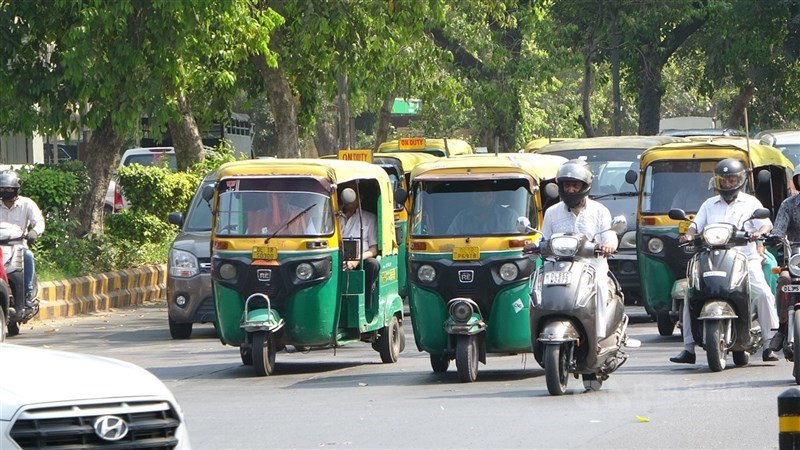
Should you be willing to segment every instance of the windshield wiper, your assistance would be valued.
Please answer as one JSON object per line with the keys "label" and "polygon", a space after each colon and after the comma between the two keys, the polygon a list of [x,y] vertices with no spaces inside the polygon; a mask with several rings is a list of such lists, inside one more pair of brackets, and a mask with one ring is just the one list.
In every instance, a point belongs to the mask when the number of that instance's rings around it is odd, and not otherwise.
{"label": "windshield wiper", "polygon": [[311,205],[300,212],[293,217],[288,221],[282,225],[275,231],[264,240],[266,245],[273,237],[286,228],[297,219],[308,212],[313,208],[319,204],[315,203],[315,204]]}
{"label": "windshield wiper", "polygon": [[590,194],[589,197],[590,198],[595,200],[598,199],[610,197],[634,197],[638,196],[638,192],[621,192],[617,193],[612,193],[608,194],[598,195],[595,196]]}

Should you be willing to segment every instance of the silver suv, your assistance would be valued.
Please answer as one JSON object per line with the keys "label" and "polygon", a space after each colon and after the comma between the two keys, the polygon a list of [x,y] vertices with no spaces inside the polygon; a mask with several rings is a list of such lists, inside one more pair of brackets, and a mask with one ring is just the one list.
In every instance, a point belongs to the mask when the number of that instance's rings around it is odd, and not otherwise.
{"label": "silver suv", "polygon": [[193,198],[187,213],[171,212],[168,221],[182,228],[169,250],[167,288],[168,318],[170,333],[173,339],[190,339],[194,323],[214,323],[216,316],[211,290],[210,263],[211,212],[209,203],[202,198],[202,191],[205,186],[214,184],[216,172],[212,172],[204,177]]}

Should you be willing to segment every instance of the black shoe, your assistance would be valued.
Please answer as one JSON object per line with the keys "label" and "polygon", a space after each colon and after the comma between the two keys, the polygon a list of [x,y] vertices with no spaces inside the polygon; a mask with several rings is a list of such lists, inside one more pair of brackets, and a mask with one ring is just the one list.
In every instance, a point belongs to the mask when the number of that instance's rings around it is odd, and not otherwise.
{"label": "black shoe", "polygon": [[770,341],[769,345],[769,349],[774,352],[776,352],[782,349],[785,338],[784,332],[778,331],[776,333]]}
{"label": "black shoe", "polygon": [[684,350],[676,356],[670,358],[670,361],[674,363],[689,364],[695,364],[696,360],[696,355],[686,350]]}
{"label": "black shoe", "polygon": [[771,362],[778,361],[779,359],[777,355],[770,349],[767,349],[763,351],[762,356],[762,360],[765,362]]}

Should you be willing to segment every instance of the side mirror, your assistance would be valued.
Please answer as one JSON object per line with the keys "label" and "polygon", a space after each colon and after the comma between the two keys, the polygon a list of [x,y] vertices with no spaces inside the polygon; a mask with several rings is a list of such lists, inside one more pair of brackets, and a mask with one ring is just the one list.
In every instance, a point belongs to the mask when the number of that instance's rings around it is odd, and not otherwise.
{"label": "side mirror", "polygon": [[627,218],[623,215],[619,215],[612,218],[611,229],[617,233],[617,234],[621,234],[627,230]]}
{"label": "side mirror", "polygon": [[406,190],[402,188],[399,188],[395,190],[394,195],[394,201],[398,204],[404,204],[408,198],[408,194]]}
{"label": "side mirror", "polygon": [[684,210],[680,209],[671,209],[668,213],[668,217],[673,220],[686,220],[687,218],[685,213]]}
{"label": "side mirror", "polygon": [[348,204],[352,203],[357,199],[355,191],[351,188],[345,188],[342,192],[340,196],[340,198],[343,204]]}
{"label": "side mirror", "polygon": [[626,183],[630,184],[635,185],[638,179],[638,175],[637,172],[631,169],[627,171],[625,175],[625,179]]}
{"label": "side mirror", "polygon": [[756,219],[765,219],[769,218],[770,214],[769,210],[765,208],[757,208],[753,213],[751,217],[751,218]]}
{"label": "side mirror", "polygon": [[180,212],[170,212],[168,216],[168,222],[179,227],[182,227],[183,223],[183,214]]}
{"label": "side mirror", "polygon": [[764,170],[759,171],[757,175],[757,180],[759,184],[769,183],[771,179],[771,174],[768,170],[764,169]]}
{"label": "side mirror", "polygon": [[545,186],[544,192],[546,196],[550,199],[554,199],[558,198],[559,194],[558,191],[558,187],[556,183],[550,183]]}
{"label": "side mirror", "polygon": [[214,192],[214,186],[212,185],[208,185],[203,188],[202,193],[202,197],[205,201],[210,203],[213,198]]}
{"label": "side mirror", "polygon": [[519,216],[516,222],[516,228],[520,234],[524,234],[534,230],[530,225],[530,220],[524,216]]}

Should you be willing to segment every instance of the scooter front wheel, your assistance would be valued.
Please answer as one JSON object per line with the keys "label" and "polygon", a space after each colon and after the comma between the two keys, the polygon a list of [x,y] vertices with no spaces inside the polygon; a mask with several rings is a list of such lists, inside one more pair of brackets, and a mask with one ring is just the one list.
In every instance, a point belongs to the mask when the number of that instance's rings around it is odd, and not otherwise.
{"label": "scooter front wheel", "polygon": [[270,332],[263,331],[253,332],[252,341],[252,358],[255,371],[258,376],[267,376],[272,374],[274,370],[276,357],[276,348],[274,340]]}
{"label": "scooter front wheel", "polygon": [[567,354],[564,350],[564,344],[546,344],[544,351],[544,361],[546,380],[548,391],[551,395],[563,395],[566,391],[568,382],[567,359]]}
{"label": "scooter front wheel", "polygon": [[722,331],[724,322],[726,323],[729,321],[715,320],[706,320],[704,324],[704,341],[709,367],[712,372],[719,372],[725,369],[727,362],[727,352],[724,336]]}
{"label": "scooter front wheel", "polygon": [[459,378],[461,382],[473,382],[477,379],[478,365],[479,359],[476,335],[459,335],[457,340],[456,349],[456,365]]}

